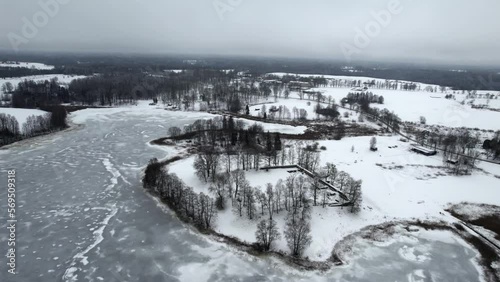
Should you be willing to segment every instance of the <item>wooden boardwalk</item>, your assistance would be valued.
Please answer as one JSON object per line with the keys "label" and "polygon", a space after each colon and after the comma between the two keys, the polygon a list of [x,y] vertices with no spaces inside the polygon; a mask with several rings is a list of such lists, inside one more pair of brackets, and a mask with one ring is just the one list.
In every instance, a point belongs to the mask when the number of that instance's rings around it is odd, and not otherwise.
{"label": "wooden boardwalk", "polygon": [[[316,178],[316,174],[298,165],[286,165],[284,166],[269,166],[260,168],[261,170],[280,169],[296,169],[301,172],[312,178]],[[350,202],[350,199],[341,191],[332,185],[332,184],[325,181],[321,179],[319,179],[319,183],[325,186],[330,190],[335,192],[338,193],[341,198],[346,201]]]}

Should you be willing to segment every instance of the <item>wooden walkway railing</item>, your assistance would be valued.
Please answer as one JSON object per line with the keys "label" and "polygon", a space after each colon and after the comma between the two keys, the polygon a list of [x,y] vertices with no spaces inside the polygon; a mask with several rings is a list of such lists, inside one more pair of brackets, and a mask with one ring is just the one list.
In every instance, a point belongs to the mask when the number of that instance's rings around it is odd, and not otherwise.
{"label": "wooden walkway railing", "polygon": [[[261,170],[280,169],[296,169],[301,172],[312,178],[314,178],[318,175],[306,169],[299,165],[285,165],[283,166],[268,166],[260,168]],[[338,193],[341,198],[346,201],[350,201],[350,199],[341,191],[332,185],[332,184],[325,181],[319,178],[318,182],[323,185],[327,187],[328,189]]]}

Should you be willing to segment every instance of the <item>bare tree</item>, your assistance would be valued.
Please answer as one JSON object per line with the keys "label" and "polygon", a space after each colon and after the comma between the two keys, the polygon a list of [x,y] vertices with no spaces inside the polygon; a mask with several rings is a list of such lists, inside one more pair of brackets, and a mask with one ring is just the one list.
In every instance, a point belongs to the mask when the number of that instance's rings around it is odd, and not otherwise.
{"label": "bare tree", "polygon": [[310,229],[310,224],[308,219],[297,219],[293,220],[291,216],[286,223],[285,233],[284,232],[288,247],[291,249],[292,255],[297,257],[301,256],[304,250],[309,246],[311,242]]}
{"label": "bare tree", "polygon": [[264,220],[260,221],[257,227],[256,235],[257,243],[266,251],[270,249],[273,242],[277,240],[281,237],[280,233],[279,233],[277,225],[275,221],[271,219],[267,219],[269,220]]}
{"label": "bare tree", "polygon": [[246,205],[246,209],[247,215],[249,219],[253,219],[255,214],[256,209],[254,188],[252,187],[247,183],[247,185],[244,185],[243,189],[244,199],[244,205]]}
{"label": "bare tree", "polygon": [[338,175],[338,170],[335,165],[331,163],[327,163],[326,166],[326,181],[332,184],[335,183],[336,179]]}
{"label": "bare tree", "polygon": [[285,189],[286,189],[281,178],[277,182],[276,186],[275,184],[274,194],[275,208],[275,212],[278,213],[281,211],[282,207],[282,198],[285,193],[286,195]]}
{"label": "bare tree", "polygon": [[260,191],[260,187],[257,187],[255,193],[255,197],[259,203],[261,208],[261,215],[264,215],[264,210],[266,209],[267,211],[267,198],[266,193]]}
{"label": "bare tree", "polygon": [[199,177],[206,181],[210,180],[214,181],[218,170],[219,164],[220,155],[216,152],[211,151],[209,152],[200,153],[196,158],[194,163],[194,167],[198,176]]}
{"label": "bare tree", "polygon": [[215,177],[215,180],[211,186],[209,187],[209,191],[215,194],[216,196],[216,207],[220,210],[224,210],[225,208],[225,200],[228,193],[227,192],[227,187],[229,184],[229,175],[225,173],[221,174],[217,174]]}
{"label": "bare tree", "polygon": [[318,174],[316,174],[313,178],[309,178],[308,182],[310,183],[310,187],[313,192],[313,205],[316,206],[317,204],[318,190],[323,186],[320,184],[321,176]]}
{"label": "bare tree", "polygon": [[349,174],[343,171],[342,171],[340,172],[339,172],[335,183],[338,188],[340,191],[344,191],[347,187],[351,180],[351,178]]}
{"label": "bare tree", "polygon": [[233,184],[234,182],[235,189],[234,193],[235,197],[240,191],[240,189],[247,181],[245,176],[245,172],[243,170],[237,169],[239,170],[232,171],[231,173],[231,177]]}
{"label": "bare tree", "polygon": [[361,188],[362,184],[362,180],[357,181],[353,179],[352,178],[349,184],[349,191],[348,195],[350,199],[352,205],[351,206],[351,213],[357,213],[361,210],[362,200],[362,193]]}
{"label": "bare tree", "polygon": [[273,186],[271,183],[267,183],[266,188],[265,196],[265,200],[267,201],[265,204],[267,208],[269,215],[269,219],[272,220],[273,215],[274,211],[275,199],[275,194],[273,190]]}
{"label": "bare tree", "polygon": [[213,220],[217,217],[217,212],[215,206],[215,201],[208,196],[203,193],[199,194],[200,211],[201,209],[200,216],[201,214],[200,219],[204,228],[211,228]]}

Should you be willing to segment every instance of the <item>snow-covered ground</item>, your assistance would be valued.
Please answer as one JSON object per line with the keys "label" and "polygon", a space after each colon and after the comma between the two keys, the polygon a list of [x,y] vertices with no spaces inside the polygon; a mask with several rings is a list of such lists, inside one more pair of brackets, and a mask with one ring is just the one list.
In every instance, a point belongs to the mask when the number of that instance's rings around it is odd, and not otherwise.
{"label": "snow-covered ground", "polygon": [[[301,77],[320,77],[332,80],[332,79],[344,81],[344,82],[357,81],[361,80],[361,83],[374,81],[376,82],[397,81],[393,79],[384,79],[362,76],[352,76],[332,75],[310,74],[301,74],[289,73],[277,72],[275,73],[270,73],[267,75],[272,75],[280,77],[287,75]],[[422,90],[429,86],[434,88],[435,87],[439,87],[438,85],[416,82],[400,80],[396,80],[400,83],[414,83],[418,85]]]}
{"label": "snow-covered ground", "polygon": [[46,65],[41,63],[25,62],[0,62],[0,67],[20,68],[25,68],[43,70],[51,70],[55,68],[54,66],[50,65]]}
{"label": "snow-covered ground", "polygon": [[243,120],[247,125],[248,126],[253,124],[257,124],[262,126],[264,130],[264,131],[284,133],[285,134],[300,134],[304,133],[307,128],[306,126],[295,126],[279,124],[269,123],[259,122],[243,119],[237,118],[234,120]]}
{"label": "snow-covered ground", "polygon": [[[318,102],[306,100],[299,100],[297,92],[292,92],[289,99],[279,98],[277,102],[274,102],[274,97],[273,99],[269,99],[269,103],[265,103],[266,111],[269,118],[270,116],[270,108],[274,106],[277,108],[282,107],[287,107],[290,113],[290,119],[294,118],[293,108],[297,108],[297,110],[304,109],[307,113],[306,120],[326,119],[322,116],[318,116],[315,111]],[[262,111],[263,105],[259,104],[260,105],[250,106],[250,115],[257,117],[263,115]],[[357,113],[348,109],[338,108],[341,120],[344,116],[346,111],[349,115],[353,114],[348,119],[357,119]],[[321,107],[325,108],[329,105],[326,103],[321,103]],[[279,114],[277,111],[274,118],[279,119]],[[298,115],[296,118],[298,119]]]}
{"label": "snow-covered ground", "polygon": [[8,114],[9,115],[14,116],[17,120],[19,124],[19,127],[22,132],[23,128],[23,125],[26,121],[28,117],[33,115],[36,116],[42,116],[49,113],[44,111],[36,109],[31,109],[11,108],[6,108],[0,107],[0,113]]}
{"label": "snow-covered ground", "polygon": [[15,89],[20,82],[21,82],[25,80],[42,81],[48,80],[49,81],[54,78],[57,78],[58,82],[63,86],[68,85],[72,80],[84,78],[87,76],[73,75],[55,74],[51,74],[49,75],[41,75],[29,76],[10,78],[0,78],[0,86],[7,82],[11,82]]}
{"label": "snow-covered ground", "polygon": [[[500,174],[498,166],[484,163],[480,165],[486,172],[475,172],[469,176],[451,176],[443,169],[441,156],[426,157],[409,151],[409,144],[400,142],[398,137],[377,137],[379,152],[370,152],[369,147],[370,137],[358,137],[354,138],[345,138],[340,141],[319,141],[320,146],[324,146],[328,149],[320,154],[322,166],[329,162],[334,163],[338,169],[348,172],[353,178],[363,180],[363,210],[357,215],[350,214],[347,209],[314,207],[311,225],[312,243],[306,250],[304,255],[314,260],[324,260],[329,257],[335,244],[348,235],[355,232],[368,225],[378,224],[392,220],[421,219],[453,220],[450,216],[444,214],[444,209],[451,203],[458,203],[464,201],[500,205],[500,192],[497,188],[500,184],[500,179],[493,177]],[[238,237],[248,242],[255,242],[255,233],[258,220],[250,220],[237,216],[230,208],[220,214],[217,223],[217,230],[225,234]],[[207,193],[209,184],[201,182],[194,173],[193,165],[194,157],[171,164],[169,171],[178,174],[185,183],[200,192]],[[276,184],[278,179],[285,179],[289,174],[286,170],[250,172],[245,173],[251,185],[264,187],[266,183]],[[275,217],[282,233],[284,229],[285,212]],[[279,250],[288,251],[284,237],[275,245]],[[387,148],[396,144],[398,148]],[[356,152],[350,152],[353,145]]]}
{"label": "snow-covered ground", "polygon": [[169,70],[164,70],[164,72],[171,73],[181,73],[185,71],[186,70],[180,69],[173,69]]}
{"label": "snow-covered ground", "polygon": [[[415,82],[420,87],[420,91],[393,90],[379,89],[368,89],[374,94],[380,96],[384,96],[385,104],[372,104],[372,106],[382,109],[385,108],[396,113],[403,121],[419,122],[421,115],[426,118],[427,124],[440,125],[452,127],[462,127],[498,130],[498,126],[491,122],[500,118],[500,112],[492,111],[485,109],[473,109],[469,104],[461,105],[460,103],[465,99],[467,103],[473,99],[466,99],[466,93],[461,95],[462,91],[453,91],[448,88],[444,93],[438,92],[428,92],[423,90],[429,86],[435,88],[436,86],[439,92],[439,86]],[[310,89],[313,91],[321,91],[323,95],[332,97],[338,103],[353,89],[346,87],[344,88],[322,87]],[[355,80],[360,80],[363,82],[375,80],[376,81],[384,82],[387,80],[368,77],[319,75],[299,74],[300,77],[324,77],[330,79],[337,79],[350,81]],[[500,99],[491,99],[488,105],[492,108],[500,108]],[[478,90],[477,94],[484,94],[488,93],[492,94],[499,95],[500,91],[494,91]],[[474,99],[476,105],[488,103],[486,99]],[[456,100],[450,99],[445,99],[446,94],[454,94]],[[273,75],[283,76],[286,73],[273,73]],[[298,98],[298,94],[294,93],[290,97]],[[313,111],[315,102],[311,102],[311,106]]]}
{"label": "snow-covered ground", "polygon": [[[452,100],[443,98],[447,94],[398,90],[375,90],[369,90],[378,95],[384,96],[384,104],[372,104],[372,106],[381,109],[385,108],[396,113],[403,121],[419,122],[420,116],[424,116],[427,120],[427,124],[440,125],[451,127],[462,127],[488,129],[498,130],[498,126],[493,121],[500,118],[500,112],[497,112],[484,109],[474,109],[467,105],[461,105],[459,102],[465,99],[465,95],[457,94],[457,100]],[[324,95],[330,96],[338,102],[350,92],[350,89],[344,88],[316,88],[315,90],[324,92]]]}

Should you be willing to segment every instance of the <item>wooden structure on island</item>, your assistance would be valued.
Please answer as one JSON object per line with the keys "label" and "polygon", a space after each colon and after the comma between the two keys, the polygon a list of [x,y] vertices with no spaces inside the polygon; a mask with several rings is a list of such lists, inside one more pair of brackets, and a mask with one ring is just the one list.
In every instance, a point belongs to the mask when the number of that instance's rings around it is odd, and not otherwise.
{"label": "wooden structure on island", "polygon": [[[303,173],[312,178],[318,177],[316,176],[318,175],[306,169],[299,165],[285,165],[283,166],[269,166],[260,168],[260,170],[264,170],[268,171],[271,169],[295,169]],[[339,205],[340,206],[348,206],[352,204],[350,199],[341,191],[335,187],[331,183],[327,182],[320,178],[318,182],[323,185],[328,189],[336,193],[345,201],[347,201],[343,204]]]}

